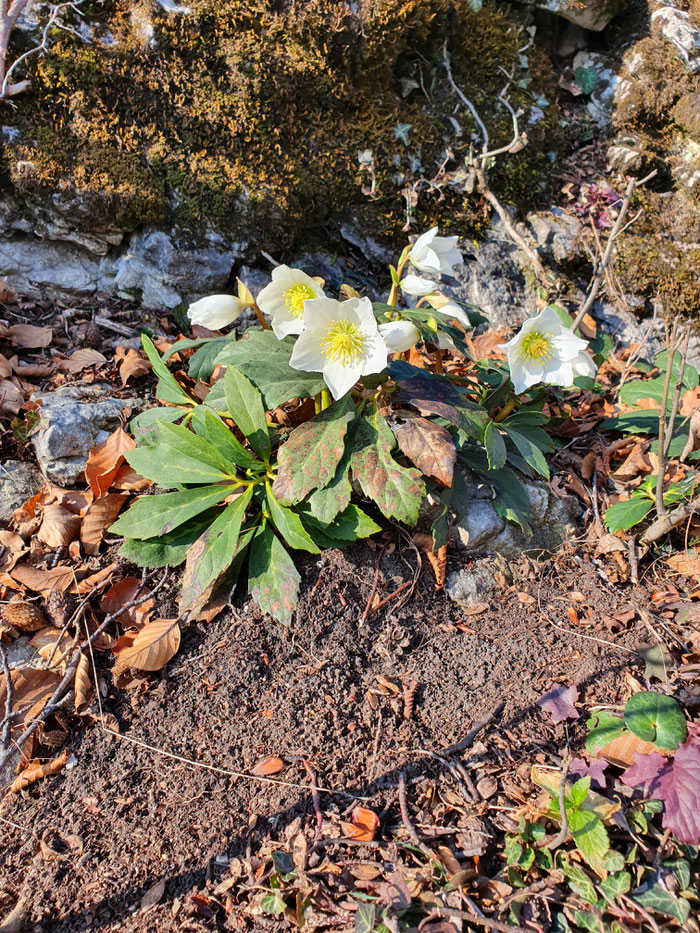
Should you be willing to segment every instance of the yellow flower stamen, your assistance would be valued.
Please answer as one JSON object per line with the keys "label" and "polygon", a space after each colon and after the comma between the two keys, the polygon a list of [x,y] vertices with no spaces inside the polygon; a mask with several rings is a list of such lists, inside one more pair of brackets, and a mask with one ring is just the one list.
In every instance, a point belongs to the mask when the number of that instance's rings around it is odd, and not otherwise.
{"label": "yellow flower stamen", "polygon": [[551,335],[539,332],[531,332],[524,337],[521,346],[521,357],[529,361],[533,361],[541,364],[553,358],[554,354],[554,349],[551,342]]}
{"label": "yellow flower stamen", "polygon": [[321,346],[327,358],[340,362],[345,365],[357,362],[363,351],[365,337],[361,332],[357,324],[346,320],[340,320],[329,325],[321,340]]}
{"label": "yellow flower stamen", "polygon": [[302,317],[303,313],[305,300],[315,298],[314,292],[310,285],[303,283],[297,283],[284,292],[285,304],[287,308],[293,315],[296,318]]}

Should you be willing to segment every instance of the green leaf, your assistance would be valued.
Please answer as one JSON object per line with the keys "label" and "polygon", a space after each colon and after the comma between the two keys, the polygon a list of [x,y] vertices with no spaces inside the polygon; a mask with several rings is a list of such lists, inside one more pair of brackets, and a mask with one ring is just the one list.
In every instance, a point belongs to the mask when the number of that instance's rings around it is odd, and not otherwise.
{"label": "green leaf", "polygon": [[562,856],[560,866],[572,890],[590,904],[597,904],[598,896],[594,884],[584,870],[577,865],[571,864],[566,856]]}
{"label": "green leaf", "polygon": [[270,513],[271,519],[289,547],[300,550],[304,550],[314,553],[319,553],[319,549],[304,528],[299,516],[290,509],[283,506],[279,503],[268,484],[266,491],[267,502]]}
{"label": "green leaf", "polygon": [[232,464],[213,442],[204,437],[194,433],[184,426],[163,422],[160,427],[157,443],[167,446],[178,458],[183,457],[190,458],[211,466],[226,473],[230,473]]}
{"label": "green leaf", "polygon": [[[461,458],[467,465],[481,473],[484,479],[493,486],[497,494],[492,504],[497,514],[506,520],[518,524],[526,534],[531,534],[532,509],[529,497],[523,484],[513,470],[507,467],[497,471],[491,471],[475,466],[480,462],[472,450],[462,452]],[[482,462],[481,466],[486,468],[486,463]]]}
{"label": "green leaf", "polygon": [[589,733],[585,742],[586,751],[593,755],[614,739],[623,734],[626,730],[623,719],[607,711],[598,711],[589,718],[586,723]]}
{"label": "green leaf", "polygon": [[506,434],[520,453],[527,464],[538,473],[548,479],[550,474],[548,466],[543,454],[543,450],[550,452],[554,450],[554,446],[546,433],[538,428],[519,425],[517,429],[511,425],[506,427]]}
{"label": "green leaf", "polygon": [[187,563],[182,586],[181,611],[186,610],[198,601],[206,589],[231,563],[237,553],[240,531],[246,511],[253,494],[253,488],[249,487],[223,510],[193,545],[187,555]]}
{"label": "green leaf", "polygon": [[356,413],[352,398],[347,395],[308,421],[294,429],[278,451],[279,471],[274,483],[274,491],[279,500],[286,504],[299,502],[315,489],[322,489],[332,481],[345,450],[345,440],[349,425],[355,418]]}
{"label": "green leaf", "polygon": [[278,892],[274,892],[263,896],[260,902],[260,908],[264,913],[276,916],[282,915],[286,909],[286,905],[285,902]]}
{"label": "green leaf", "polygon": [[617,431],[626,434],[639,434],[658,435],[659,415],[657,411],[641,410],[621,414],[607,419],[600,425],[600,429]]}
{"label": "green leaf", "polygon": [[322,548],[342,547],[350,543],[367,537],[381,530],[380,526],[375,523],[369,516],[354,504],[349,504],[344,511],[340,514],[330,523],[319,522],[314,516],[307,513],[301,513],[301,519],[316,543]]}
{"label": "green leaf", "polygon": [[621,530],[627,530],[645,519],[654,504],[652,500],[647,498],[633,495],[630,499],[617,502],[605,511],[604,520],[607,529],[611,533]]}
{"label": "green leaf", "polygon": [[602,866],[602,859],[610,847],[609,837],[603,821],[591,811],[582,809],[577,809],[568,814],[569,826],[574,841],[581,855],[592,868],[602,874],[606,871]]}
{"label": "green leaf", "polygon": [[162,401],[182,405],[192,406],[194,402],[179,385],[176,380],[160,357],[153,343],[147,335],[142,334],[142,344],[145,352],[152,366],[153,371],[159,380],[156,391],[156,397]]}
{"label": "green leaf", "polygon": [[598,74],[595,68],[582,66],[574,68],[574,79],[581,89],[583,94],[588,95],[594,90],[598,82]]}
{"label": "green leaf", "polygon": [[669,861],[663,863],[663,868],[671,870],[677,878],[682,890],[690,890],[691,884],[691,868],[689,862],[681,859]]}
{"label": "green leaf", "polygon": [[227,337],[222,337],[210,338],[183,339],[176,342],[162,357],[164,363],[174,354],[187,349],[200,348],[189,358],[188,373],[191,378],[208,382],[216,365],[215,361],[216,357],[231,338]]}
{"label": "green leaf", "polygon": [[229,365],[222,380],[227,409],[230,415],[251,445],[254,450],[263,458],[268,458],[270,451],[270,440],[265,415],[265,411],[260,393],[246,377],[236,367]]}
{"label": "green leaf", "polygon": [[[665,376],[661,376],[650,380],[634,380],[625,383],[619,394],[620,402],[631,407],[636,406],[641,399],[652,399],[656,401],[660,408],[663,398],[663,392],[665,380]],[[671,405],[671,400],[667,399],[667,408],[670,409]],[[657,423],[659,415],[656,413]]]}
{"label": "green leaf", "polygon": [[205,510],[218,503],[237,489],[233,485],[215,485],[157,495],[142,496],[110,527],[109,532],[129,538],[145,539],[163,536]]}
{"label": "green leaf", "polygon": [[324,488],[315,490],[308,498],[308,503],[315,518],[322,523],[326,524],[330,522],[350,504],[352,488],[349,476],[351,451],[347,448],[333,478]]}
{"label": "green leaf", "polygon": [[590,933],[609,933],[599,913],[591,910],[587,911],[576,910],[574,917],[577,927]]}
{"label": "green leaf", "polygon": [[166,566],[177,566],[183,562],[190,547],[215,518],[218,512],[212,509],[192,519],[173,531],[155,538],[142,540],[127,537],[118,552],[121,557],[143,567],[156,568]]}
{"label": "green leaf", "polygon": [[267,613],[280,622],[289,623],[297,604],[300,576],[290,556],[269,525],[256,535],[251,545],[249,563],[249,591],[263,613]]}
{"label": "green leaf", "polygon": [[192,425],[197,434],[212,443],[225,459],[242,468],[260,471],[265,469],[263,464],[249,451],[244,448],[229,428],[224,424],[219,415],[203,406],[198,406],[194,411],[192,417]]}
{"label": "green leaf", "polygon": [[291,855],[283,850],[279,849],[273,852],[272,857],[275,871],[285,882],[296,876],[297,872]]}
{"label": "green leaf", "polygon": [[158,431],[158,422],[176,422],[193,410],[191,408],[171,407],[162,407],[158,406],[146,410],[132,418],[129,425],[129,429],[138,442],[141,443]]}
{"label": "green leaf", "polygon": [[506,838],[506,843],[504,847],[504,857],[507,865],[512,866],[518,864],[524,850],[524,848],[517,835],[508,835]]}
{"label": "green leaf", "polygon": [[425,485],[420,472],[416,469],[403,467],[392,458],[391,454],[396,442],[392,431],[385,419],[376,410],[372,413],[364,415],[358,425],[351,461],[353,474],[366,496],[374,500],[384,515],[413,526],[417,521],[421,502],[425,494]]}
{"label": "green leaf", "polygon": [[215,361],[218,364],[233,365],[245,375],[261,392],[268,410],[275,409],[284,402],[297,397],[305,398],[315,396],[325,388],[325,383],[319,373],[309,373],[290,368],[289,361],[295,342],[293,338],[277,339],[272,331],[251,330],[241,340],[229,343],[219,353]]}
{"label": "green leaf", "polygon": [[686,721],[682,709],[673,698],[660,693],[649,691],[641,691],[632,695],[625,706],[624,720],[629,730],[642,740],[651,742],[661,749],[674,750],[684,741],[687,735]]}
{"label": "green leaf", "polygon": [[[159,434],[152,436],[156,443],[137,447],[125,454],[125,459],[139,474],[158,483],[162,486],[186,484],[209,484],[230,479],[230,471],[213,465],[185,452],[188,448],[186,444],[172,446],[164,441],[163,430],[167,424],[159,423]],[[182,428],[185,433],[189,434],[198,441],[204,441]],[[190,449],[196,454],[198,449],[195,443]],[[176,427],[171,424],[166,427]]]}
{"label": "green leaf", "polygon": [[[700,384],[700,376],[696,368],[686,361],[683,378],[683,386],[687,389],[692,389],[696,387]],[[679,375],[682,358],[680,351],[675,350],[671,369],[672,375],[671,385],[675,386]],[[667,364],[668,354],[668,350],[662,350],[656,355],[655,362],[656,367],[665,374]]]}
{"label": "green leaf", "polygon": [[489,468],[493,470],[497,470],[505,467],[507,453],[504,439],[500,431],[494,422],[491,419],[488,423],[484,432],[484,445],[487,453]]}
{"label": "green leaf", "polygon": [[375,926],[376,907],[373,903],[359,902],[355,914],[354,933],[373,933]]}
{"label": "green leaf", "polygon": [[590,776],[585,776],[574,783],[570,788],[567,795],[570,799],[573,807],[578,807],[584,802],[590,789],[591,780]]}
{"label": "green leaf", "polygon": [[634,892],[631,896],[633,900],[645,908],[674,918],[682,924],[686,923],[689,917],[691,907],[689,901],[683,898],[677,898],[657,882],[653,884],[644,891]]}

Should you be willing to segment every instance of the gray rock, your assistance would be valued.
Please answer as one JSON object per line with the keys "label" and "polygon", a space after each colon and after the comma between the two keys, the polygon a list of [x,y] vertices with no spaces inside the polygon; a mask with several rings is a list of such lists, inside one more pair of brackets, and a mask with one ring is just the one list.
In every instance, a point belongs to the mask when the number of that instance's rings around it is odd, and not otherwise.
{"label": "gray rock", "polygon": [[549,211],[530,214],[527,218],[539,249],[540,255],[548,257],[557,262],[564,262],[571,261],[584,254],[584,249],[581,234],[581,223],[577,218],[554,206]]}
{"label": "gray rock", "polygon": [[492,594],[497,587],[493,574],[493,568],[486,562],[476,562],[469,570],[465,569],[449,572],[445,586],[445,591],[450,598],[463,608],[467,609],[479,604],[488,603]]}
{"label": "gray rock", "polygon": [[614,63],[607,57],[598,53],[582,50],[577,53],[573,61],[574,72],[579,68],[591,69],[596,72],[597,82],[588,99],[587,110],[594,121],[600,128],[605,128],[611,123],[615,91],[618,81]]}
{"label": "gray rock", "polygon": [[6,646],[5,649],[10,670],[31,668],[46,669],[47,667],[45,660],[38,653],[34,647],[30,645],[31,635],[21,635]]}
{"label": "gray rock", "polygon": [[614,139],[613,144],[607,149],[607,160],[610,170],[625,175],[638,171],[641,167],[644,159],[644,147],[638,136],[619,135]]}
{"label": "gray rock", "polygon": [[585,0],[575,4],[567,0],[520,0],[528,5],[548,11],[578,25],[587,30],[600,31],[606,27],[619,10],[621,4],[613,0]]}
{"label": "gray rock", "polygon": [[659,35],[668,41],[674,48],[689,73],[695,73],[700,71],[700,29],[695,26],[688,13],[671,6],[663,6],[652,13],[650,20],[653,34]]}
{"label": "gray rock", "polygon": [[508,559],[517,559],[525,551],[556,551],[576,529],[576,522],[581,513],[581,507],[574,497],[559,499],[552,494],[544,481],[522,479],[532,509],[532,535],[528,535],[513,523],[505,521],[498,516],[490,499],[491,493],[487,484],[478,482],[474,475],[467,473],[465,477],[468,491],[468,503],[464,514],[451,530],[456,544],[470,554],[497,554]]}
{"label": "gray rock", "polygon": [[21,506],[40,490],[44,484],[44,480],[40,472],[33,464],[15,460],[8,460],[0,465],[0,522],[7,522],[14,511]]}
{"label": "gray rock", "polygon": [[40,422],[32,433],[31,440],[42,471],[49,480],[63,486],[74,484],[81,476],[85,468],[88,454],[92,447],[106,439],[119,425],[123,409],[127,407],[137,409],[143,406],[143,401],[135,398],[120,399],[112,397],[110,386],[98,384],[86,385],[79,384],[64,387],[52,392],[37,393],[32,399],[42,402]]}

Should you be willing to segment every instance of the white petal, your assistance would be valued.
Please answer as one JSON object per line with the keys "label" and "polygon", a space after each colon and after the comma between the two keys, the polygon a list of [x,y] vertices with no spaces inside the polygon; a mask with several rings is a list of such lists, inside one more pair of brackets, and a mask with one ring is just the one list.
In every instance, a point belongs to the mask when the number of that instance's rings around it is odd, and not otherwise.
{"label": "white petal", "polygon": [[247,305],[239,298],[229,295],[218,294],[206,297],[194,302],[189,306],[187,314],[191,323],[206,327],[211,330],[218,330],[233,322],[241,313]]}
{"label": "white petal", "polygon": [[537,329],[554,336],[558,336],[563,333],[570,332],[564,325],[556,312],[548,305],[532,320],[537,322]]}
{"label": "white petal", "polygon": [[360,362],[353,365],[347,366],[338,361],[332,359],[328,359],[323,369],[323,377],[335,400],[344,396],[355,384],[362,375],[361,366]]}
{"label": "white petal", "polygon": [[591,378],[595,377],[597,370],[596,364],[591,356],[582,351],[578,356],[571,361],[572,369],[574,376],[586,376]]}
{"label": "white petal", "polygon": [[362,333],[370,335],[378,332],[378,326],[371,300],[367,297],[360,299],[354,298],[339,304],[346,306],[346,310],[351,310],[356,317]]}
{"label": "white petal", "polygon": [[388,355],[387,346],[378,332],[377,334],[368,336],[363,349],[363,356],[360,362],[361,368],[361,374],[365,375],[382,372],[386,368]]}
{"label": "white petal", "polygon": [[419,258],[423,255],[423,251],[428,247],[437,234],[438,230],[437,225],[418,237],[414,243],[412,249],[412,254],[418,256]]}
{"label": "white petal", "polygon": [[412,253],[411,258],[412,264],[422,272],[438,274],[442,271],[439,256],[432,248],[428,247],[422,251],[422,255],[415,257]]}
{"label": "white petal", "polygon": [[588,345],[586,341],[578,337],[569,330],[565,330],[560,334],[556,335],[553,339],[552,343],[556,348],[561,358],[571,360],[578,356],[582,352],[586,350]]}
{"label": "white petal", "polygon": [[271,327],[276,337],[281,340],[290,335],[297,335],[302,333],[304,325],[303,318],[296,317],[289,315],[275,314],[271,321]]}
{"label": "white petal", "polygon": [[510,373],[514,388],[516,394],[520,394],[532,386],[542,381],[543,369],[542,365],[534,366],[524,366],[521,360],[517,359],[509,362]]}
{"label": "white petal", "polygon": [[407,295],[422,297],[434,293],[437,288],[436,283],[412,274],[408,274],[401,280],[400,287]]}
{"label": "white petal", "polygon": [[304,328],[311,330],[323,330],[335,321],[344,320],[349,316],[356,321],[355,315],[350,314],[352,308],[350,301],[340,302],[331,298],[322,297],[314,299],[306,299],[304,306]]}
{"label": "white petal", "polygon": [[548,384],[568,387],[572,385],[574,380],[572,366],[570,361],[560,359],[555,356],[550,360],[545,363],[544,370],[541,381]]}
{"label": "white petal", "polygon": [[449,302],[449,303],[439,308],[434,309],[437,313],[445,316],[449,318],[458,320],[466,329],[471,327],[468,316],[465,311],[454,302]]}
{"label": "white petal", "polygon": [[322,349],[318,334],[310,331],[304,331],[298,338],[293,348],[289,363],[292,368],[299,370],[313,372],[322,372],[327,361],[326,356]]}
{"label": "white petal", "polygon": [[405,320],[398,320],[379,325],[379,332],[386,345],[386,347],[389,353],[399,353],[407,351],[417,343],[420,338],[420,333],[416,327],[412,322]]}

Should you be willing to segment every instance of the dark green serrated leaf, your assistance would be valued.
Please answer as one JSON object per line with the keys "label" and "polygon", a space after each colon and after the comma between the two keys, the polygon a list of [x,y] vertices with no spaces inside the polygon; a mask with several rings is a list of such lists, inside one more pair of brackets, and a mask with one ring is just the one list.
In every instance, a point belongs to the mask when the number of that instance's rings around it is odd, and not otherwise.
{"label": "dark green serrated leaf", "polygon": [[691,906],[689,901],[683,898],[677,898],[657,882],[643,891],[634,892],[631,896],[634,901],[648,910],[654,911],[674,918],[682,924],[686,923],[690,915]]}
{"label": "dark green serrated leaf", "polygon": [[180,386],[161,358],[153,343],[147,335],[142,334],[142,346],[150,362],[154,373],[158,379],[158,383],[156,391],[156,396],[159,400],[177,405],[193,406],[194,402]]}
{"label": "dark green serrated leaf", "polygon": [[270,451],[270,440],[262,398],[260,393],[245,375],[234,366],[229,365],[222,380],[224,395],[228,412],[252,447],[261,457],[268,458]]}
{"label": "dark green serrated leaf", "polygon": [[661,749],[674,750],[684,741],[687,735],[686,719],[680,706],[674,698],[652,691],[641,691],[632,695],[625,706],[624,719],[627,728],[640,739],[651,742]]}
{"label": "dark green serrated leaf", "polygon": [[261,611],[284,623],[289,623],[297,604],[300,576],[290,556],[274,533],[270,525],[257,534],[251,545],[249,563],[249,592],[258,605]]}
{"label": "dark green serrated leaf", "polygon": [[185,559],[189,548],[216,517],[219,511],[209,510],[203,514],[192,519],[173,531],[155,538],[142,540],[131,538],[126,538],[119,551],[120,556],[142,567],[157,568],[165,566],[179,566]]}
{"label": "dark green serrated leaf", "polygon": [[560,861],[561,869],[567,880],[572,890],[590,904],[597,904],[598,896],[594,884],[584,870],[577,865],[571,864],[565,856]]}
{"label": "dark green serrated leaf", "polygon": [[376,411],[361,418],[356,431],[355,446],[351,460],[353,475],[365,494],[375,502],[386,517],[393,517],[410,525],[416,524],[421,502],[425,494],[425,485],[420,472],[413,468],[406,468],[397,463],[391,455],[396,442],[390,427],[384,418]]}
{"label": "dark green serrated leaf", "polygon": [[319,373],[309,373],[297,370],[289,366],[289,361],[295,340],[289,337],[279,341],[271,331],[250,330],[240,341],[230,343],[220,351],[216,359],[216,364],[233,365],[241,371],[261,392],[268,410],[276,408],[283,403],[297,397],[305,398],[317,395],[325,388],[325,383]]}
{"label": "dark green serrated leaf", "polygon": [[322,489],[332,481],[345,450],[345,440],[349,425],[355,418],[356,413],[352,398],[347,395],[303,424],[294,429],[278,451],[279,471],[274,483],[274,493],[281,503],[288,504],[299,502],[315,489]]}
{"label": "dark green serrated leaf", "polygon": [[[349,476],[351,452],[350,448],[346,450],[333,478],[324,488],[315,490],[308,498],[308,503],[315,518],[322,523],[329,523],[349,505],[352,493],[352,488]],[[346,443],[349,447],[351,438],[347,438]]]}
{"label": "dark green serrated leaf", "polygon": [[241,495],[223,509],[211,525],[192,546],[187,555],[187,561],[182,584],[181,611],[185,611],[196,603],[210,584],[215,581],[231,563],[237,552],[240,530],[245,516],[245,512],[254,492],[251,486]]}
{"label": "dark green serrated leaf", "polygon": [[158,431],[158,422],[166,422],[175,423],[193,410],[179,407],[163,407],[159,406],[145,410],[131,419],[129,426],[130,431],[138,442],[142,443]]}
{"label": "dark green serrated leaf", "polygon": [[610,534],[620,530],[628,530],[645,519],[653,506],[653,501],[646,497],[638,497],[633,495],[630,499],[617,502],[606,510],[604,516],[604,523]]}
{"label": "dark green serrated leaf", "polygon": [[483,440],[488,459],[489,468],[492,470],[499,470],[505,466],[507,453],[504,439],[500,431],[494,422],[490,420],[485,428]]}
{"label": "dark green serrated leaf", "polygon": [[538,473],[548,479],[550,474],[549,469],[543,451],[552,452],[555,448],[547,434],[539,428],[520,425],[516,428],[511,425],[505,428],[507,436],[515,446],[527,464]]}
{"label": "dark green serrated leaf", "polygon": [[288,546],[294,549],[303,550],[313,553],[319,553],[319,549],[307,532],[304,528],[299,516],[290,509],[283,506],[278,502],[271,488],[268,486],[266,490],[266,497],[271,519],[280,534]]}
{"label": "dark green serrated leaf", "polygon": [[198,406],[194,411],[192,417],[192,426],[198,435],[205,438],[213,444],[228,461],[244,469],[263,470],[265,466],[250,451],[246,450],[217,414],[203,406]]}
{"label": "dark green serrated leaf", "polygon": [[230,479],[230,471],[213,466],[162,442],[162,429],[165,423],[160,423],[158,434],[151,436],[155,444],[139,446],[125,454],[125,460],[141,475],[152,480],[162,486],[188,484],[209,484]]}
{"label": "dark green serrated leaf", "polygon": [[179,527],[192,518],[221,501],[237,489],[231,485],[215,485],[157,495],[142,496],[110,526],[109,532],[129,538],[146,539],[162,536]]}
{"label": "dark green serrated leaf", "polygon": [[195,380],[200,380],[208,383],[217,364],[216,359],[224,346],[229,342],[227,338],[210,338],[190,357],[188,365],[188,375]]}
{"label": "dark green serrated leaf", "polygon": [[211,466],[226,473],[230,472],[232,464],[220,450],[217,446],[205,437],[194,433],[185,427],[167,422],[163,422],[160,426],[160,432],[158,436],[158,443],[166,446],[178,457],[186,457]]}

